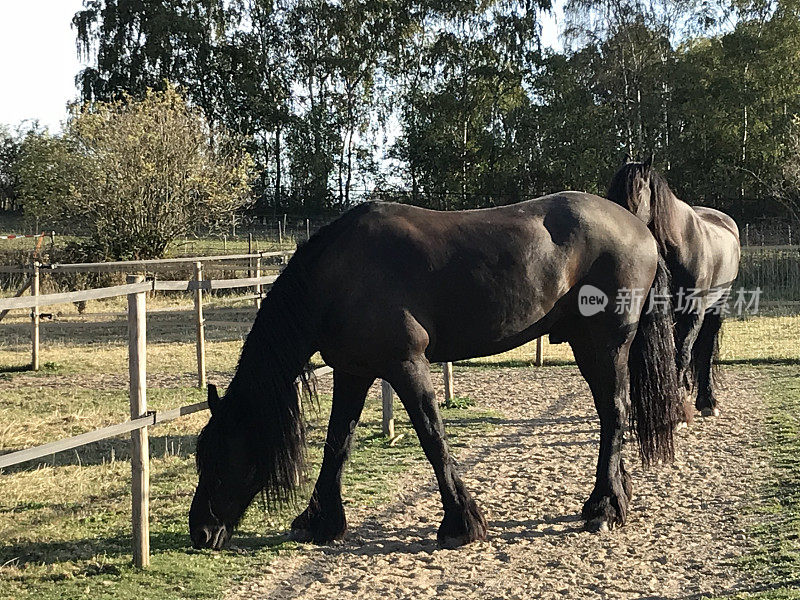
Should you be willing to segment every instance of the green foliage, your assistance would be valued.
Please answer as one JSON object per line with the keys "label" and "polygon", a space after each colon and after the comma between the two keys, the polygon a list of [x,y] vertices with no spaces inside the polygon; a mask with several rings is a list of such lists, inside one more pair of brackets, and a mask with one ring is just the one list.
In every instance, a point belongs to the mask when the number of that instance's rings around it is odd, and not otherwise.
{"label": "green foliage", "polygon": [[474,406],[475,402],[472,398],[465,396],[460,396],[454,395],[454,396],[446,400],[442,403],[442,407],[449,410],[454,409],[463,410]]}
{"label": "green foliage", "polygon": [[192,231],[199,225],[211,226],[229,223],[234,214],[248,199],[252,161],[247,153],[237,147],[237,140],[221,128],[210,128],[199,110],[188,105],[174,87],[160,92],[148,91],[141,101],[125,96],[121,100],[94,103],[75,108],[63,135],[58,137],[42,133],[32,133],[23,139],[17,168],[25,212],[42,220],[69,226],[89,235],[73,253],[87,258],[114,259],[161,257],[175,239]]}
{"label": "green foliage", "polygon": [[19,184],[18,177],[14,170],[14,167],[18,160],[19,154],[19,142],[18,137],[13,135],[6,127],[0,125],[0,208],[7,210],[13,210],[17,208],[18,190]]}

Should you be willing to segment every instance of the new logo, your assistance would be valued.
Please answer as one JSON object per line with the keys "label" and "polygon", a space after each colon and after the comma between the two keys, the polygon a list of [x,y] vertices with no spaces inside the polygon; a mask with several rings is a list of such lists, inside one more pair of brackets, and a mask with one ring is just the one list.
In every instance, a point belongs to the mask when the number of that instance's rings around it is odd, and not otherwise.
{"label": "new logo", "polygon": [[578,297],[579,307],[579,311],[582,316],[589,317],[605,310],[608,303],[608,297],[603,291],[594,286],[586,284],[582,286],[579,291]]}

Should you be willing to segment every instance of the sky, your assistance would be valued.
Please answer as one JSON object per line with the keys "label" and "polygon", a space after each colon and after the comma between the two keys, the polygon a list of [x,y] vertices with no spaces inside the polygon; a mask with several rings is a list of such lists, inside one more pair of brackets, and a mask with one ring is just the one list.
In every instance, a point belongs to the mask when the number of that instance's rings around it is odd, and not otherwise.
{"label": "sky", "polygon": [[[77,58],[75,30],[70,26],[73,15],[82,8],[82,0],[0,0],[0,125],[5,124],[14,130],[21,122],[37,120],[53,132],[58,132],[67,115],[66,105],[78,97],[74,81],[75,76],[84,67]],[[558,19],[546,15],[543,20],[542,45],[553,47],[558,45]],[[561,0],[555,0],[556,14],[560,16]]]}
{"label": "sky", "polygon": [[52,131],[58,131],[67,114],[66,104],[78,98],[74,78],[82,67],[77,57],[74,31],[71,26],[71,18],[82,6],[82,0],[0,0],[0,123],[14,128],[23,120],[38,120]]}

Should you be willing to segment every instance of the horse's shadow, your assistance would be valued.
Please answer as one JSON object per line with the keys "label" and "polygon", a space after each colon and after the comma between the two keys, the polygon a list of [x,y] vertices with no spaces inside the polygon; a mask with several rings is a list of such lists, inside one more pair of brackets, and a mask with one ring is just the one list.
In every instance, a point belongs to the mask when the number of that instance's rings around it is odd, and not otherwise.
{"label": "horse's shadow", "polygon": [[[360,556],[375,556],[397,554],[414,555],[423,553],[428,554],[440,549],[436,539],[437,527],[430,524],[416,526],[390,527],[374,522],[365,523],[355,530],[342,542],[329,545],[308,546],[310,550],[333,556],[347,555]],[[553,536],[562,536],[582,530],[582,526],[559,529],[552,527],[539,530],[542,525],[563,525],[575,523],[582,524],[580,515],[574,514],[551,519],[501,520],[492,520],[488,521],[489,539],[502,539],[508,541],[513,541]],[[358,530],[366,528],[375,534],[371,536],[360,534]]]}

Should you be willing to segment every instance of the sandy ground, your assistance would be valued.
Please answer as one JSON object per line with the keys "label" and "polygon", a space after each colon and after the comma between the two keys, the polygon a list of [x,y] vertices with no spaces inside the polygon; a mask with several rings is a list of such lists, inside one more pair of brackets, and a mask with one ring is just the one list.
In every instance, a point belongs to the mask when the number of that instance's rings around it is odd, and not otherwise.
{"label": "sandy ground", "polygon": [[394,598],[479,598],[483,600],[498,598],[698,598],[704,595],[725,595],[750,588],[754,583],[736,568],[736,559],[748,549],[746,504],[752,497],[767,460],[755,443],[762,432],[756,383],[744,369],[728,370],[721,396],[722,416],[716,419],[700,419],[678,434],[678,455],[675,464],[642,473],[632,443],[626,450],[634,481],[634,499],[628,525],[615,531],[593,534],[583,532],[579,512],[593,484],[599,427],[587,387],[575,368],[471,370],[456,372],[456,392],[504,415],[501,425],[459,453],[459,464],[467,485],[487,515],[490,540],[455,550],[438,550],[434,536],[443,512],[431,470],[419,468],[405,476],[402,497],[387,505],[369,509],[348,508],[349,534],[343,543],[320,547],[306,544],[299,553],[278,558],[263,570],[262,576],[230,590],[228,599]]}

